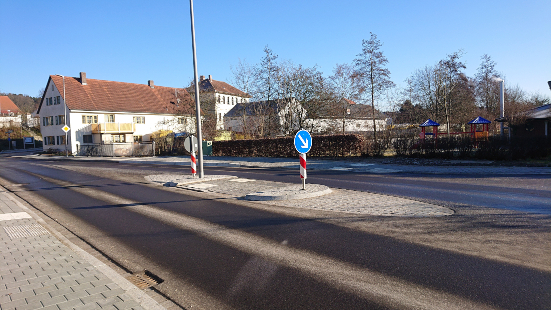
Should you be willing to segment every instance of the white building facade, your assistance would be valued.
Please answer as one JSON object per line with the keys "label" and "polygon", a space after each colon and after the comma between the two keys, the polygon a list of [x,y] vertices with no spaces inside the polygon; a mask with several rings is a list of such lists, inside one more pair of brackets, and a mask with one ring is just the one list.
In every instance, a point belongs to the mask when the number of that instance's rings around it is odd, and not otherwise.
{"label": "white building facade", "polygon": [[[195,132],[195,118],[189,109],[184,109],[187,113],[175,113],[179,105],[184,106],[191,102],[186,90],[154,86],[152,80],[146,85],[86,79],[85,73],[81,73],[81,78],[55,76],[51,75],[38,110],[40,120],[44,151],[67,151],[71,154],[77,154],[82,147],[87,145],[116,144],[125,144],[150,142],[153,133],[162,130],[177,132]],[[64,130],[66,125],[69,129],[66,134]]]}
{"label": "white building facade", "polygon": [[[224,116],[239,103],[248,103],[251,96],[240,90],[224,82],[213,80],[210,74],[207,80],[204,76],[200,76],[199,89],[201,96],[201,108],[207,110],[216,117],[216,130],[229,130],[224,127]],[[195,90],[193,86],[187,89],[193,99],[195,94]]]}

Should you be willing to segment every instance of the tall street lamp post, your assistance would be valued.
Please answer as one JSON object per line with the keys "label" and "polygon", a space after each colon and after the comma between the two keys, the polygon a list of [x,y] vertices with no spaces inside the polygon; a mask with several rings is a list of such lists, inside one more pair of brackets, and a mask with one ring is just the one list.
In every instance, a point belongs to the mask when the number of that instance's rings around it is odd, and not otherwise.
{"label": "tall street lamp post", "polygon": [[195,91],[196,113],[196,126],[197,130],[198,150],[198,158],[197,156],[198,164],[198,169],[199,178],[204,178],[203,165],[203,156],[202,143],[201,120],[200,105],[199,92],[198,75],[197,64],[196,51],[195,34],[194,23],[193,4],[193,0],[190,0],[191,31],[192,33],[192,47],[193,55],[194,75]]}

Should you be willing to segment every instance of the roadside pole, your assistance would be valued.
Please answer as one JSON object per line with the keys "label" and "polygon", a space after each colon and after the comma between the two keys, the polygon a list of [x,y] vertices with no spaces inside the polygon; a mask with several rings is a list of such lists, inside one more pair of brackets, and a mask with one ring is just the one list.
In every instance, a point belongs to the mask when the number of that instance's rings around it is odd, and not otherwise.
{"label": "roadside pole", "polygon": [[305,190],[305,181],[307,177],[306,168],[306,154],[304,153],[300,153],[300,176],[302,180],[302,184],[303,188],[301,189]]}
{"label": "roadside pole", "polygon": [[312,138],[309,132],[305,130],[299,130],[295,136],[294,143],[295,149],[299,152],[300,162],[300,175],[302,182],[302,189],[305,190],[305,181],[307,177],[306,166],[306,153],[311,149],[312,143]]}
{"label": "roadside pole", "polygon": [[190,0],[190,13],[191,21],[192,43],[193,56],[194,72],[195,94],[196,110],[196,126],[197,130],[198,150],[199,172],[199,178],[204,178],[203,165],[203,156],[202,143],[201,120],[199,92],[197,61],[196,52],[195,34],[194,23],[193,4],[193,0]]}

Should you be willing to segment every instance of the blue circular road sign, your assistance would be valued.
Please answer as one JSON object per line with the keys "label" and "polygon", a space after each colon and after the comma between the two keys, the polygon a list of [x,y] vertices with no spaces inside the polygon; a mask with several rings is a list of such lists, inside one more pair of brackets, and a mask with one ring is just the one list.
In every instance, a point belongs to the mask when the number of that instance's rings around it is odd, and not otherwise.
{"label": "blue circular road sign", "polygon": [[306,154],[311,148],[312,144],[312,138],[309,132],[305,130],[300,130],[295,136],[294,143],[296,150],[300,153]]}

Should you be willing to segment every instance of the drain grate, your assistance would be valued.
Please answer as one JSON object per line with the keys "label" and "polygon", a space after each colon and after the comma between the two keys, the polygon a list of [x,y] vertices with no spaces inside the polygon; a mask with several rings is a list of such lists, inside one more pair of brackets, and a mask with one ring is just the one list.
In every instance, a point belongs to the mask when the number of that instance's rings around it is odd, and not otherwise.
{"label": "drain grate", "polygon": [[35,236],[46,235],[50,233],[42,226],[38,224],[33,224],[31,225],[26,225],[8,226],[4,227],[5,231],[12,240],[18,238],[33,237]]}
{"label": "drain grate", "polygon": [[163,281],[162,279],[154,275],[150,272],[146,270],[143,273],[137,274],[132,275],[126,278],[130,281],[130,282],[138,287],[138,288],[143,289],[149,288],[155,285],[162,283]]}

